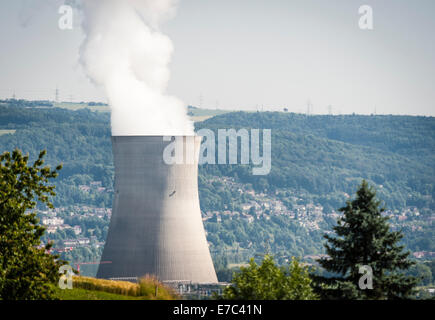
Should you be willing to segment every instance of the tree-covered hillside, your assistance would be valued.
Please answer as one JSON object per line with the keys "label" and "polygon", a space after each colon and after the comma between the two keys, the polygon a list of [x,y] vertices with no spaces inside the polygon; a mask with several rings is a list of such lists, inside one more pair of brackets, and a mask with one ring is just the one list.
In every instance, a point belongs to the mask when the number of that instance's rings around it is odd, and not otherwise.
{"label": "tree-covered hillside", "polygon": [[396,116],[364,116],[360,115],[338,116],[311,116],[273,112],[258,112],[254,113],[238,112],[218,116],[197,124],[197,128],[221,129],[225,128],[272,129],[272,170],[268,176],[252,176],[249,166],[204,166],[203,174],[235,176],[243,183],[250,183],[258,190],[264,189],[287,188],[302,191],[324,206],[336,208],[344,201],[343,193],[352,194],[355,190],[355,186],[364,178],[378,187],[379,195],[390,209],[398,209],[408,206],[435,209],[435,119],[428,117]]}
{"label": "tree-covered hillside", "polygon": [[369,115],[310,115],[276,112],[235,112],[217,116],[203,123],[206,126],[211,124],[220,128],[227,127],[241,127],[268,128],[278,130],[289,131],[296,134],[312,134],[320,137],[362,146],[366,146],[416,158],[425,157],[434,158],[435,140],[435,121],[433,117],[415,116]]}
{"label": "tree-covered hillside", "polygon": [[[427,225],[434,210],[435,187],[435,118],[403,116],[317,116],[272,112],[237,112],[219,115],[196,124],[196,129],[207,128],[214,130],[228,128],[272,128],[272,170],[268,176],[253,176],[249,165],[202,165],[199,170],[199,183],[200,201],[211,250],[216,254],[232,257],[232,262],[243,262],[256,253],[269,250],[281,257],[292,255],[302,256],[322,253],[322,233],[329,230],[335,222],[335,211],[341,207],[364,178],[378,189],[378,198],[383,200],[393,216],[405,213],[411,218],[395,223],[395,227],[404,227],[406,247],[414,251],[435,251],[433,230]],[[55,206],[66,209],[58,214],[67,225],[80,227],[80,236],[92,238],[95,243],[104,241],[107,233],[108,217],[99,218],[95,215],[81,216],[78,206],[111,208],[113,189],[113,166],[110,136],[110,114],[103,112],[92,112],[86,109],[74,111],[51,107],[35,108],[32,104],[14,105],[3,103],[0,107],[0,151],[13,150],[16,146],[35,160],[41,149],[47,149],[47,164],[64,164],[56,183],[57,195],[53,202]],[[102,246],[97,250],[80,247],[62,257],[75,260],[96,260]],[[60,241],[75,237],[73,229],[63,229],[49,235],[50,240]]]}

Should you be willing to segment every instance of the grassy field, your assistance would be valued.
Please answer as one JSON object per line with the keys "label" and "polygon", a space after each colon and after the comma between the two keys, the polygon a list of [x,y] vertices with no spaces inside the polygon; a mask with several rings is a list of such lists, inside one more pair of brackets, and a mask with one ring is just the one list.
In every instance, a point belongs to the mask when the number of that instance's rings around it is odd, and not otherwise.
{"label": "grassy field", "polygon": [[74,111],[81,109],[85,109],[86,108],[91,110],[92,111],[106,112],[110,112],[110,107],[108,106],[90,106],[86,103],[81,104],[79,103],[58,102],[57,102],[53,103],[54,108],[55,107],[62,108]]}
{"label": "grassy field", "polygon": [[192,112],[193,116],[214,116],[227,113],[229,112],[233,112],[230,110],[212,109],[211,109],[189,108],[189,111]]}
{"label": "grassy field", "polygon": [[208,119],[217,115],[224,114],[230,112],[231,112],[231,110],[211,109],[203,109],[192,107],[188,107],[188,109],[191,119],[196,122],[200,122]]}
{"label": "grassy field", "polygon": [[0,136],[8,134],[13,134],[17,131],[15,130],[0,130]]}
{"label": "grassy field", "polygon": [[190,117],[192,121],[197,122],[201,122],[206,120],[214,116],[210,115],[207,115],[209,116],[192,116]]}
{"label": "grassy field", "polygon": [[92,278],[90,277],[83,277],[73,276],[73,289],[60,289],[59,287],[55,287],[55,297],[60,300],[172,300],[180,298],[174,291],[161,283],[154,277],[146,276],[140,279],[139,283],[135,283],[124,281],[116,281]]}
{"label": "grassy field", "polygon": [[[195,122],[200,122],[208,119],[214,116],[226,113],[231,112],[231,110],[209,109],[205,109],[193,108],[189,107],[188,109],[190,113],[190,118]],[[110,112],[110,106],[90,106],[86,103],[81,104],[79,103],[59,102],[55,102],[54,107],[62,108],[75,111],[76,110],[87,108],[93,111],[106,112]]]}
{"label": "grassy field", "polygon": [[81,288],[65,289],[63,290],[56,286],[55,293],[55,297],[60,300],[143,300],[143,297],[136,297],[118,294],[115,294],[102,291],[82,289]]}

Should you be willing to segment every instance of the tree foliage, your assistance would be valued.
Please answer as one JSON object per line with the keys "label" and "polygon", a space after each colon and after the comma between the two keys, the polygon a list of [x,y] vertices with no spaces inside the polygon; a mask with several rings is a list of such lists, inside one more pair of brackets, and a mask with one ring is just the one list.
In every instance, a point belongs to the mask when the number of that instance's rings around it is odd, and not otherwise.
{"label": "tree foliage", "polygon": [[311,287],[311,281],[307,267],[302,265],[298,260],[293,258],[291,262],[287,268],[281,268],[276,265],[272,256],[266,255],[261,265],[257,265],[253,259],[251,259],[248,267],[242,267],[240,272],[235,275],[232,281],[232,285],[226,288],[223,295],[223,299],[236,300],[312,300],[317,298]]}
{"label": "tree foliage", "polygon": [[38,159],[32,165],[28,165],[28,156],[23,156],[17,148],[13,153],[6,152],[0,155],[0,299],[14,300],[31,299],[47,299],[51,297],[52,290],[49,284],[59,280],[58,272],[61,261],[55,261],[55,256],[49,254],[50,245],[40,248],[40,238],[43,234],[45,229],[38,225],[38,220],[35,213],[29,212],[36,207],[37,201],[44,203],[49,207],[53,207],[50,201],[50,197],[55,195],[54,186],[49,184],[49,180],[55,178],[61,168],[60,164],[54,171],[47,166],[43,167],[45,151],[40,152]]}
{"label": "tree foliage", "polygon": [[[328,271],[337,275],[329,278],[323,277],[317,277],[317,289],[324,298],[359,299],[394,299],[410,297],[417,280],[413,277],[404,275],[400,270],[405,270],[411,267],[414,263],[408,259],[409,252],[403,252],[404,246],[398,244],[404,235],[399,231],[390,231],[387,217],[382,216],[382,212],[386,210],[380,207],[380,202],[376,197],[376,192],[367,182],[363,181],[353,201],[348,201],[345,207],[339,209],[344,215],[337,220],[337,225],[333,228],[336,234],[332,236],[328,235],[324,236],[327,241],[325,246],[328,257],[319,260],[320,265]],[[359,282],[363,274],[359,272],[361,266],[368,266],[372,268],[373,274],[373,289],[360,289]]]}

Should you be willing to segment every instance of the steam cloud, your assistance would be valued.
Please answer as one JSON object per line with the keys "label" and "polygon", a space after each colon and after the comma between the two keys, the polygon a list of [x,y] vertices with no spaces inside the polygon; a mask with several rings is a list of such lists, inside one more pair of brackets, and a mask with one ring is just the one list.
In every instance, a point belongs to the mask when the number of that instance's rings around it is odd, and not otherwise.
{"label": "steam cloud", "polygon": [[173,50],[172,41],[159,31],[159,26],[166,20],[175,15],[176,1],[172,0],[83,0],[82,9],[84,13],[83,28],[86,36],[80,51],[80,59],[88,75],[97,85],[101,85],[105,90],[110,105],[112,109],[112,135],[193,135],[193,125],[188,117],[185,105],[176,98],[165,94],[170,75],[168,66]]}

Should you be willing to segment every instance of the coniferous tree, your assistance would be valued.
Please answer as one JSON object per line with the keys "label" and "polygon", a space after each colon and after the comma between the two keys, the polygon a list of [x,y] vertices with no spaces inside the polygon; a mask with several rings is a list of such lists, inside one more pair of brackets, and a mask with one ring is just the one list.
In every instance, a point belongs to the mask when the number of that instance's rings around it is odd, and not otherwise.
{"label": "coniferous tree", "polygon": [[[316,284],[316,290],[324,299],[401,299],[410,297],[417,282],[416,278],[404,275],[402,271],[407,269],[414,264],[408,257],[410,252],[403,252],[404,246],[398,244],[403,236],[400,231],[391,231],[388,221],[388,217],[381,215],[385,210],[377,199],[375,190],[363,181],[353,201],[347,201],[346,206],[339,209],[344,215],[337,220],[337,225],[333,228],[336,235],[324,235],[327,241],[325,245],[327,257],[319,260],[320,265],[329,272],[333,273],[334,277],[314,276]],[[369,270],[366,266],[372,269],[371,288],[369,282]]]}

